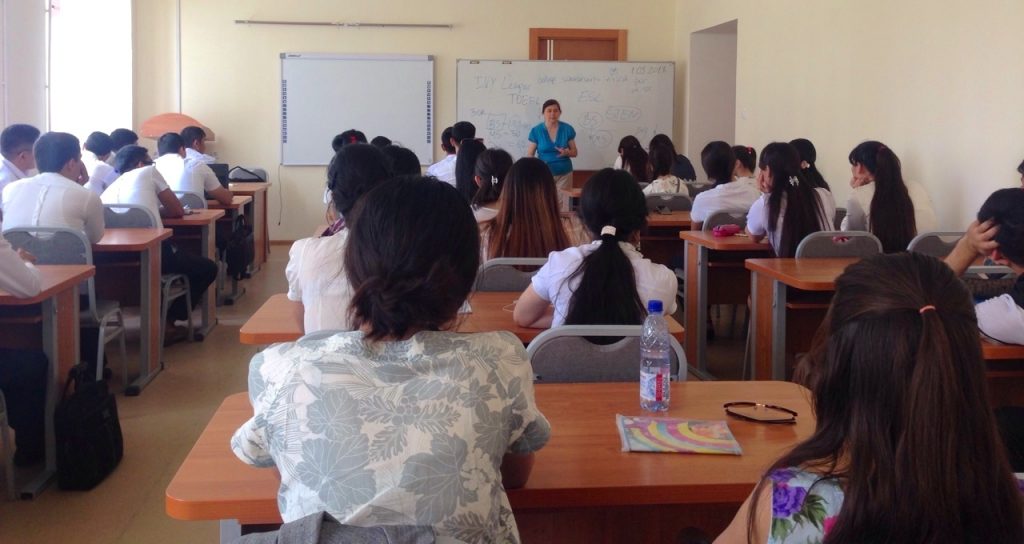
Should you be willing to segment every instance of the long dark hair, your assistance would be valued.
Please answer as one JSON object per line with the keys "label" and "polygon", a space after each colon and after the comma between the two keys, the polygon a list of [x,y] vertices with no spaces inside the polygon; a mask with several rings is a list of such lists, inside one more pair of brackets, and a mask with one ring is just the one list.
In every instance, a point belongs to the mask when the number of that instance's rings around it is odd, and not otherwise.
{"label": "long dark hair", "polygon": [[821,225],[831,225],[831,218],[825,218],[824,208],[818,194],[804,176],[800,168],[799,154],[792,145],[782,142],[774,142],[765,147],[760,157],[759,166],[762,169],[768,168],[772,179],[772,187],[768,197],[768,206],[767,231],[774,232],[778,225],[778,220],[785,200],[785,209],[782,221],[782,231],[778,244],[774,249],[778,257],[793,257],[801,240],[809,234],[822,230]]}
{"label": "long dark hair", "polygon": [[671,139],[666,134],[656,134],[649,142],[648,149],[651,154],[657,147],[666,147],[671,150],[671,154],[675,159],[675,163],[672,168],[672,174],[683,180],[696,181],[696,173],[690,160],[683,155],[678,154]]}
{"label": "long dark hair", "polygon": [[874,177],[874,195],[870,205],[868,230],[880,240],[885,252],[903,251],[917,233],[914,206],[903,179],[900,160],[890,148],[877,141],[866,141],[855,147],[849,154],[850,165],[863,165]]}
{"label": "long dark hair", "polygon": [[943,262],[916,252],[875,256],[852,265],[837,279],[834,299],[797,376],[811,391],[816,419],[815,433],[773,464],[755,490],[747,532],[752,538],[759,495],[773,471],[798,466],[839,482],[846,498],[824,543],[897,542],[1024,543],[1024,506],[996,428],[989,400],[974,308],[967,290]]}
{"label": "long dark hair", "polygon": [[354,291],[349,312],[355,327],[369,326],[365,336],[368,340],[400,339],[420,330],[440,330],[451,324],[470,291],[479,263],[479,233],[473,214],[463,198],[449,184],[425,177],[405,176],[379,184],[360,199],[352,213],[349,238],[344,255],[345,273]]}
{"label": "long dark hair", "polygon": [[[816,188],[822,188],[831,191],[830,186],[816,167],[816,149],[810,140],[803,138],[799,138],[788,142],[797,149],[800,157],[802,169],[807,180]],[[806,162],[806,167],[802,164]]]}
{"label": "long dark hair", "polygon": [[638,181],[647,181],[649,178],[649,170],[650,170],[648,153],[642,147],[639,141],[635,136],[629,135],[621,139],[618,147],[618,151],[621,155],[623,169],[631,173]]}
{"label": "long dark hair", "polygon": [[558,205],[558,197],[552,174],[544,161],[534,157],[523,157],[516,161],[508,171],[499,201],[499,209],[495,218],[487,224],[490,231],[487,252],[488,258],[507,257],[547,257],[551,251],[560,251],[572,245],[563,225]]}
{"label": "long dark hair", "polygon": [[379,148],[363,142],[341,146],[328,167],[327,176],[327,185],[331,193],[335,209],[344,217],[348,214],[359,198],[376,184],[390,178],[392,174],[388,160]]}
{"label": "long dark hair", "polygon": [[666,146],[651,147],[649,156],[650,160],[652,179],[656,179],[671,174],[676,160],[676,156],[670,147]]}
{"label": "long dark hair", "polygon": [[481,152],[476,161],[474,169],[474,176],[481,179],[481,183],[472,201],[474,208],[497,201],[501,194],[506,175],[513,163],[511,155],[503,149],[497,148],[491,148]]}
{"label": "long dark hair", "polygon": [[[571,298],[565,324],[641,324],[646,314],[644,305],[638,294],[633,266],[619,245],[623,241],[629,241],[632,235],[646,225],[647,211],[645,198],[636,181],[628,172],[606,168],[595,173],[584,186],[581,197],[580,216],[590,232],[600,240],[599,247],[584,258],[579,266],[566,281],[579,277],[580,281]],[[607,226],[615,227],[615,234],[602,234],[602,229]]]}
{"label": "long dark hair", "polygon": [[736,159],[731,146],[727,143],[723,141],[711,141],[701,150],[701,164],[709,180],[716,185],[727,183],[732,181],[732,175]]}
{"label": "long dark hair", "polygon": [[474,139],[467,139],[462,141],[458,149],[455,167],[455,174],[456,182],[455,186],[468,202],[472,202],[478,189],[474,179],[474,171],[477,159],[486,148],[482,142]]}

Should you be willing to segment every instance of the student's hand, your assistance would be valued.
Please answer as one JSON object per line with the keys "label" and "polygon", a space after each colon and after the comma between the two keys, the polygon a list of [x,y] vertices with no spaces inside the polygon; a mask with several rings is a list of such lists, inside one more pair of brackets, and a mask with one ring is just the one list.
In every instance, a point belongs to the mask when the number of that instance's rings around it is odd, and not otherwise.
{"label": "student's hand", "polygon": [[990,220],[980,223],[976,220],[969,225],[964,237],[975,252],[981,255],[990,255],[992,251],[998,248],[998,243],[993,240],[1000,227]]}
{"label": "student's hand", "polygon": [[23,249],[17,249],[17,253],[21,259],[27,262],[32,263],[36,263],[36,257],[29,252]]}
{"label": "student's hand", "polygon": [[853,176],[850,181],[851,188],[857,188],[867,184],[871,182],[870,178],[864,177]]}
{"label": "student's hand", "polygon": [[83,185],[89,181],[89,176],[84,162],[79,161],[79,172],[77,177],[75,181],[81,185]]}

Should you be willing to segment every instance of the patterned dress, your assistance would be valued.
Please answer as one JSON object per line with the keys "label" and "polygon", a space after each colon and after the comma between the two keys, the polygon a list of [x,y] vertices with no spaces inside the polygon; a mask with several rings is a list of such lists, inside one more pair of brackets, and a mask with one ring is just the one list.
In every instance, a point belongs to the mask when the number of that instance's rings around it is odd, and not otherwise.
{"label": "patterned dress", "polygon": [[248,384],[255,415],[233,435],[231,447],[240,460],[259,467],[277,466],[282,478],[277,501],[285,523],[325,509],[344,524],[364,526],[403,524],[434,527],[440,537],[468,542],[519,542],[518,531],[501,481],[500,468],[504,453],[526,454],[540,449],[549,439],[550,426],[535,404],[530,363],[520,341],[508,332],[461,334],[442,332],[419,332],[406,341],[366,343],[360,331],[315,333],[293,343],[278,344],[253,357]]}

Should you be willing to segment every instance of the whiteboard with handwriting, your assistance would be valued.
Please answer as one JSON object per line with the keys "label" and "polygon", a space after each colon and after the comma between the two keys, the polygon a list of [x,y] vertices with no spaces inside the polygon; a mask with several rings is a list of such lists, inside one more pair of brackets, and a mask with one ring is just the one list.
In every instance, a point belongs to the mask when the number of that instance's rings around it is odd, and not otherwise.
{"label": "whiteboard with handwriting", "polygon": [[457,65],[457,119],[471,121],[488,147],[502,147],[516,158],[526,154],[530,129],[542,121],[541,106],[549,97],[558,100],[562,109],[561,121],[568,123],[576,129],[578,156],[572,161],[575,170],[594,170],[611,166],[616,158],[619,140],[626,135],[635,135],[645,147],[653,135],[662,133],[673,136],[674,62],[555,61],[512,61],[459,59]]}

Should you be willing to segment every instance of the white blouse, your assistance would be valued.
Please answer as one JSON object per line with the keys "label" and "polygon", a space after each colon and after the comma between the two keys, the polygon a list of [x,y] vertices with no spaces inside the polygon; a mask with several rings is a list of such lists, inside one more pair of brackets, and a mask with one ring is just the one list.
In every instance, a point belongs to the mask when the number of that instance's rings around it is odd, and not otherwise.
{"label": "white blouse", "polygon": [[295,301],[301,301],[304,305],[304,330],[306,334],[323,330],[352,330],[348,316],[348,312],[353,292],[344,270],[343,259],[349,230],[344,228],[332,236],[298,239],[291,248],[285,273],[289,284],[288,299]]}
{"label": "white blouse", "polygon": [[[870,231],[870,210],[875,191],[875,183],[869,183],[854,189],[847,202],[847,214],[840,227],[844,231],[853,230]],[[914,208],[916,230],[919,234],[937,230],[937,220],[931,200],[926,190],[921,184],[911,181],[904,181]]]}
{"label": "white blouse", "polygon": [[[747,230],[754,236],[767,236],[771,247],[777,251],[781,241],[786,205],[785,196],[781,202],[780,211],[774,230],[768,230],[768,194],[764,194],[750,206],[747,219]],[[835,215],[835,209],[830,196],[830,192],[823,188],[815,188],[821,204],[824,217],[819,217],[819,230],[828,231],[833,230],[833,223]]]}
{"label": "white blouse", "polygon": [[695,196],[691,211],[691,220],[695,222],[704,222],[712,215],[719,212],[734,213],[746,213],[752,205],[761,195],[754,178],[740,178],[734,181],[716,186]]}

